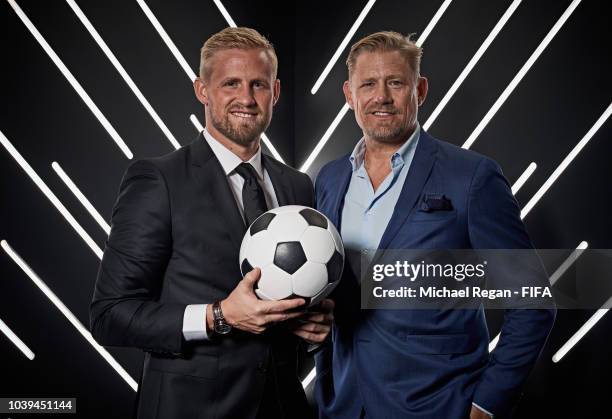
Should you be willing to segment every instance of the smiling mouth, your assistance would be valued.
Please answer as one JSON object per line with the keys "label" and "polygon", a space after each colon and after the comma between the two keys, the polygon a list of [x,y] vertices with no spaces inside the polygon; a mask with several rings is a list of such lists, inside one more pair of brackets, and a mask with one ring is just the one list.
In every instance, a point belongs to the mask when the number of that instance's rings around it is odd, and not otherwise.
{"label": "smiling mouth", "polygon": [[376,112],[372,112],[371,114],[378,117],[389,117],[395,115],[395,113],[383,111],[374,111]]}
{"label": "smiling mouth", "polygon": [[256,117],[258,115],[254,113],[243,112],[239,111],[230,111],[230,113],[234,116],[241,118],[248,119],[252,119]]}

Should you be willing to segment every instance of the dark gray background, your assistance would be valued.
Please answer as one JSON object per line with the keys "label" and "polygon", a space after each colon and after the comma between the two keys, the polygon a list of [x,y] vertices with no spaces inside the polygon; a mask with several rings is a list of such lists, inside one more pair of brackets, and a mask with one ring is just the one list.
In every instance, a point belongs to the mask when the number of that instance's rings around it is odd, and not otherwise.
{"label": "dark gray background", "polygon": [[[5,1],[0,3],[1,81],[0,128],[101,248],[106,236],[50,167],[57,160],[101,214],[108,219],[127,160]],[[497,160],[512,184],[532,160],[539,167],[516,197],[524,205],[609,105],[612,95],[609,13],[604,1],[584,0],[471,148]],[[309,91],[367,1],[312,1],[284,2],[229,0],[224,4],[237,24],[257,28],[277,46],[282,93],[268,134],[286,162],[300,168],[345,101],[340,86],[346,76],[345,51],[315,96]],[[0,338],[0,396],[77,397],[79,417],[130,417],[135,394],[4,252],[0,256],[0,317],[37,353],[34,361],[27,360],[2,334]],[[3,148],[0,152],[1,197],[0,233],[85,325],[99,260]],[[202,111],[192,92],[191,83],[135,1],[81,1],[77,2],[179,142],[187,145],[197,134],[188,117],[192,112],[202,120]],[[135,158],[164,154],[174,150],[64,1],[21,0],[20,5],[135,154]],[[606,315],[560,363],[552,364],[551,356],[583,323],[593,311],[561,311],[541,359],[526,386],[516,417],[582,416],[609,411],[606,391],[612,370],[610,329],[612,319]],[[591,248],[612,248],[609,190],[612,122],[608,121],[524,221],[537,248],[572,248],[587,239]],[[455,144],[462,144],[571,1],[525,0],[431,128],[430,133]],[[419,119],[424,122],[509,5],[510,1],[454,0],[425,43],[422,73],[430,79],[430,92]],[[199,49],[206,38],[227,24],[212,1],[174,1],[148,0],[148,4],[194,71],[198,71]],[[387,29],[420,34],[443,1],[377,1],[352,41],[372,31]],[[349,112],[311,168],[313,178],[324,163],[351,150],[361,134]],[[137,350],[113,348],[109,350],[135,378],[140,374],[142,356]],[[491,312],[491,335],[498,332],[500,314]]]}

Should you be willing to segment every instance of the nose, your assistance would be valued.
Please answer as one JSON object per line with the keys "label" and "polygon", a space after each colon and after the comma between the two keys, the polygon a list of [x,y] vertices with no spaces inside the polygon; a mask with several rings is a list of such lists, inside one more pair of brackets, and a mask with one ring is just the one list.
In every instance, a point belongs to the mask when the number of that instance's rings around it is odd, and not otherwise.
{"label": "nose", "polygon": [[254,91],[252,87],[245,83],[240,89],[237,100],[242,106],[248,107],[255,106],[256,102],[254,96]]}
{"label": "nose", "polygon": [[375,93],[375,99],[374,99],[377,104],[388,104],[393,102],[392,97],[390,93],[390,90],[386,83],[381,83],[377,88],[376,92]]}

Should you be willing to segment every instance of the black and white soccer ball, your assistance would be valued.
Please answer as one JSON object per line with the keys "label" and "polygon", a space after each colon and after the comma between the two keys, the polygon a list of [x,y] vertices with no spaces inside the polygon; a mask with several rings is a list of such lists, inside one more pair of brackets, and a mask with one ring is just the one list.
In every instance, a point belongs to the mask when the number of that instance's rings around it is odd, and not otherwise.
{"label": "black and white soccer ball", "polygon": [[255,267],[261,268],[261,276],[254,291],[262,300],[278,300],[297,297],[303,297],[309,306],[316,304],[329,295],[339,282],[344,264],[344,248],[339,234],[334,226],[323,214],[309,207],[293,205],[276,208],[264,213],[251,224],[242,241],[239,256],[240,269],[243,276]]}

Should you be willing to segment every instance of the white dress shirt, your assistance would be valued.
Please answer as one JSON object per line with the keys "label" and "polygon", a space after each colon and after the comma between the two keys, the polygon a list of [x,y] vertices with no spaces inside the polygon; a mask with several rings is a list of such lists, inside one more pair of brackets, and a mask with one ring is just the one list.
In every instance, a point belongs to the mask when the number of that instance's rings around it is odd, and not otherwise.
{"label": "white dress shirt", "polygon": [[[244,184],[244,180],[239,174],[234,171],[243,161],[235,154],[218,141],[204,128],[203,135],[208,144],[221,165],[225,174],[241,215],[244,219],[244,208],[242,196],[242,189]],[[186,307],[184,314],[182,332],[186,341],[209,339],[206,328],[206,314],[207,304],[191,304]],[[257,175],[257,179],[264,192],[266,203],[269,209],[275,208],[279,206],[275,192],[270,178],[262,163],[261,146],[252,158],[248,161],[254,168]],[[238,265],[238,255],[236,255],[236,262]]]}

